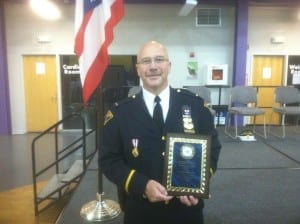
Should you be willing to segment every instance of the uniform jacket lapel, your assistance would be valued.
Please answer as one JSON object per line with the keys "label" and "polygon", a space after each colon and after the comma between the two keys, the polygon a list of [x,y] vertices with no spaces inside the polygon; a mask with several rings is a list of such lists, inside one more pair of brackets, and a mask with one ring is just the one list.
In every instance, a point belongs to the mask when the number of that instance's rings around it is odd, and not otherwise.
{"label": "uniform jacket lapel", "polygon": [[182,132],[183,130],[182,116],[181,105],[180,101],[177,99],[176,94],[177,96],[175,89],[171,88],[170,88],[170,99],[169,110],[166,118],[165,127],[165,131],[166,133],[171,132]]}
{"label": "uniform jacket lapel", "polygon": [[[133,116],[140,120],[138,122],[145,128],[149,128],[149,129],[151,132],[159,130],[156,124],[152,118],[148,110],[144,100],[143,97],[142,91],[135,96],[137,97],[136,102],[136,106],[134,106],[135,110],[134,109]],[[148,125],[151,124],[150,126]]]}

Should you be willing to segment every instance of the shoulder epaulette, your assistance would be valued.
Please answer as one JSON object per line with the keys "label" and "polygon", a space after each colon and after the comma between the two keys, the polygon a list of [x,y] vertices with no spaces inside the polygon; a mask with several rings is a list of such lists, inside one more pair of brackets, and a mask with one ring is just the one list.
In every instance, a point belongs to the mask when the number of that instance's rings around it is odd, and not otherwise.
{"label": "shoulder epaulette", "polygon": [[133,101],[136,97],[136,95],[132,95],[132,96],[126,98],[117,102],[116,102],[113,104],[111,109],[107,111],[107,112],[104,117],[104,125],[106,125],[111,120],[115,117],[114,116],[115,109],[122,105],[124,105],[128,103]]}
{"label": "shoulder epaulette", "polygon": [[123,105],[133,101],[136,97],[138,95],[133,95],[131,96],[126,98],[114,103],[115,108],[116,107],[120,107],[118,106]]}
{"label": "shoulder epaulette", "polygon": [[192,92],[186,89],[181,88],[177,88],[176,91],[178,93],[179,93],[191,96],[198,98],[201,98],[199,95]]}

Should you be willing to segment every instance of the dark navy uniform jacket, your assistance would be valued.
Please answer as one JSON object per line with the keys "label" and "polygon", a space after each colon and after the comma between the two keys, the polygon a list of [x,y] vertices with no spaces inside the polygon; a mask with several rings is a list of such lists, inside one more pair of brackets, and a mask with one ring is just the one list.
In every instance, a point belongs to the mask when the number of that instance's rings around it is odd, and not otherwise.
{"label": "dark navy uniform jacket", "polygon": [[121,201],[125,214],[125,223],[135,224],[136,223],[143,224],[148,223],[162,223],[167,224],[168,217],[172,216],[175,220],[170,220],[170,223],[181,223],[180,218],[174,212],[179,209],[182,217],[186,218],[187,215],[193,217],[189,212],[201,214],[203,205],[202,199],[197,206],[188,207],[173,199],[167,206],[164,202],[151,203],[143,196],[147,182],[152,179],[162,183],[165,145],[165,137],[166,133],[184,133],[182,113],[182,107],[187,106],[191,108],[191,114],[196,134],[211,135],[212,139],[211,144],[211,173],[215,172],[221,146],[217,136],[217,132],[214,127],[212,115],[204,105],[203,99],[184,89],[176,89],[170,88],[170,99],[169,110],[166,119],[163,134],[163,136],[148,111],[141,92],[114,105],[108,113],[106,114],[100,148],[100,165],[104,173],[108,179],[117,185],[119,190],[125,194],[126,198],[125,202]]}

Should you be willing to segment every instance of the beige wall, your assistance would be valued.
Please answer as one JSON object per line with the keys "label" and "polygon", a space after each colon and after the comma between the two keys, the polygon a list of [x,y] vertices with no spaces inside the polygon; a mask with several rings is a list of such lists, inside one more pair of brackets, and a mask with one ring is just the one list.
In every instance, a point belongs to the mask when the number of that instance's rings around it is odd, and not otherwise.
{"label": "beige wall", "polygon": [[[181,5],[148,5],[130,4],[125,6],[125,16],[115,29],[113,42],[109,49],[109,54],[127,55],[136,54],[139,46],[145,41],[155,38],[168,46],[172,65],[170,77],[171,86],[180,87],[184,85],[204,85],[206,78],[206,65],[211,64],[229,64],[229,78],[232,74],[235,16],[235,9],[231,7],[222,8],[222,27],[195,27],[195,14],[194,10],[187,17],[181,17],[177,15],[180,9]],[[43,21],[33,14],[26,4],[15,4],[7,2],[5,6],[5,16],[6,20],[8,61],[9,82],[12,119],[12,128],[14,134],[26,132],[25,118],[24,87],[22,60],[22,54],[73,54],[73,33],[74,9],[72,5],[63,6],[63,17],[60,21],[50,22]],[[297,37],[299,37],[299,21],[291,19],[289,10],[260,8],[250,10],[249,17],[249,48],[247,66],[247,73],[251,72],[251,56],[258,53],[271,53],[278,54],[300,53]],[[190,60],[189,52],[195,52],[195,60],[200,64],[197,79],[187,79],[186,62]],[[288,41],[283,46],[274,46],[269,43],[270,35],[278,30],[284,31]],[[50,36],[51,43],[42,44],[35,42],[38,34]],[[217,90],[213,90],[213,103],[217,101]],[[222,98],[222,103],[227,103],[226,96]]]}
{"label": "beige wall", "polygon": [[[251,7],[249,13],[249,27],[248,40],[249,44],[247,64],[247,74],[249,74],[249,85],[252,79],[251,74],[252,70],[251,69],[252,64],[254,55],[283,55],[287,59],[287,55],[300,55],[300,45],[298,39],[300,35],[300,9],[296,8],[284,8],[274,7],[270,8],[262,7]],[[283,37],[284,42],[280,44],[271,43],[271,37]],[[286,80],[286,77],[283,78]]]}

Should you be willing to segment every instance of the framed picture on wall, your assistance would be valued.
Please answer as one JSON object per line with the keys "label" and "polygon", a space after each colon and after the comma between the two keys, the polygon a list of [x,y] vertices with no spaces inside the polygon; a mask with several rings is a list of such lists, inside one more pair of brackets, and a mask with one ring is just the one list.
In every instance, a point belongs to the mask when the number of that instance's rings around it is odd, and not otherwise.
{"label": "framed picture on wall", "polygon": [[228,65],[226,64],[222,64],[224,65],[208,65],[207,81],[207,85],[228,85]]}

